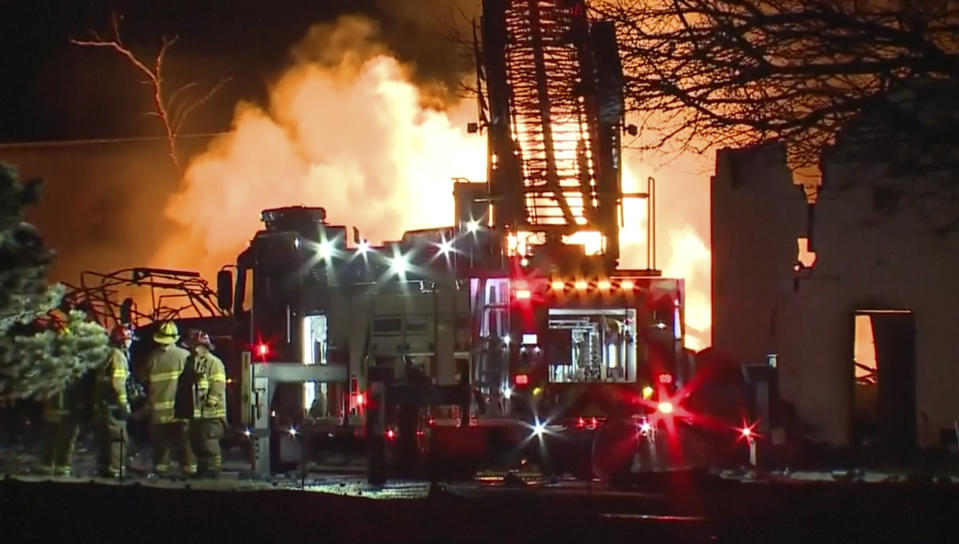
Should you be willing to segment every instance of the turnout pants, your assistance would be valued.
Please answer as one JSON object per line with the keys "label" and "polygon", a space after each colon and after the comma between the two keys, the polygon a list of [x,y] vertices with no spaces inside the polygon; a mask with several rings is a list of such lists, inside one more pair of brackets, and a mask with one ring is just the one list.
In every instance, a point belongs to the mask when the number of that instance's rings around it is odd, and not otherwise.
{"label": "turnout pants", "polygon": [[46,469],[51,470],[56,474],[66,475],[70,473],[75,445],[79,432],[79,424],[75,421],[46,422],[44,441],[41,456],[41,462]]}
{"label": "turnout pants", "polygon": [[187,438],[187,423],[182,421],[167,423],[155,424],[151,425],[151,439],[153,450],[154,471],[160,475],[168,474],[170,468],[171,450],[176,456],[185,474],[195,474],[197,470],[197,462]]}
{"label": "turnout pants", "polygon": [[209,418],[200,418],[189,421],[189,435],[191,447],[195,453],[198,460],[198,467],[201,472],[219,472],[222,466],[222,459],[220,445],[220,440],[224,434],[224,424],[222,420]]}
{"label": "turnout pants", "polygon": [[103,416],[95,422],[95,427],[97,446],[97,466],[99,471],[117,475],[125,464],[125,458],[128,454],[129,441],[125,421]]}

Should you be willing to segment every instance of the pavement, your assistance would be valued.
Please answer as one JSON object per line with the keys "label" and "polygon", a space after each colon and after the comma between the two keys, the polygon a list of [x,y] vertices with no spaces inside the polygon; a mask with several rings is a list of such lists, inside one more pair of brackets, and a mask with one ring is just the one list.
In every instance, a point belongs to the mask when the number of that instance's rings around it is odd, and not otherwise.
{"label": "pavement", "polygon": [[[147,477],[150,465],[146,448],[135,448],[128,477],[121,480],[97,478],[89,444],[81,442],[75,458],[76,477],[38,475],[35,453],[27,447],[0,452],[0,530],[5,542],[84,541],[84,534],[92,541],[168,542],[174,539],[201,540],[282,541],[317,537],[344,542],[598,542],[629,541],[714,543],[719,542],[947,542],[959,533],[959,489],[953,476],[918,483],[907,471],[847,470],[821,471],[701,470],[643,474],[615,484],[546,477],[532,467],[519,471],[485,470],[469,481],[430,481],[414,479],[392,479],[382,486],[367,483],[364,457],[325,456],[302,469],[265,478],[251,478],[248,462],[239,450],[225,450],[224,472],[219,479],[156,479]],[[104,528],[99,521],[106,507],[117,524]]]}
{"label": "pavement", "polygon": [[[80,440],[75,459],[75,477],[38,475],[35,449],[20,445],[0,451],[0,532],[8,542],[83,541],[79,534],[96,535],[96,540],[127,539],[168,542],[172,538],[205,539],[279,540],[311,538],[321,533],[328,540],[382,542],[598,541],[709,542],[936,542],[959,541],[959,477],[943,473],[934,478],[916,478],[915,471],[862,469],[764,471],[750,468],[667,472],[638,475],[615,485],[544,476],[532,466],[520,471],[484,470],[469,481],[438,481],[393,479],[381,487],[366,482],[364,456],[322,455],[298,471],[254,479],[243,451],[224,449],[224,472],[219,479],[151,479],[148,447],[134,444],[127,477],[121,480],[97,478],[90,441]],[[104,505],[110,505],[120,523],[105,532],[95,521],[102,518]]]}
{"label": "pavement", "polygon": [[[282,541],[320,538],[340,542],[601,542],[626,541],[719,543],[725,542],[950,542],[958,535],[959,486],[874,483],[807,482],[800,485],[716,478],[681,472],[666,474],[665,484],[614,486],[568,479],[548,480],[534,473],[523,473],[506,481],[488,475],[471,482],[432,483],[420,480],[393,480],[382,486],[369,485],[362,475],[309,473],[298,478],[276,477],[269,480],[248,480],[229,472],[221,479],[180,481],[137,478],[121,483],[93,478],[60,478],[27,474],[0,478],[0,528],[6,542],[107,541],[168,542],[173,539],[201,540]],[[109,509],[109,525],[101,523]]]}
{"label": "pavement", "polygon": [[[250,474],[250,463],[246,453],[238,448],[225,449],[221,481],[209,483],[212,488],[237,489],[289,488],[302,487],[307,480],[316,482],[310,490],[338,493],[343,489],[372,498],[378,497],[377,489],[345,485],[343,481],[363,480],[366,472],[366,457],[361,455],[348,456],[333,452],[326,452],[307,462],[303,468],[262,480]],[[911,469],[890,469],[850,468],[827,470],[793,470],[787,469],[767,470],[742,467],[736,469],[714,469],[700,472],[712,479],[748,483],[800,484],[807,483],[848,483],[889,484],[922,481],[943,485],[959,485],[959,473],[949,472],[922,475]],[[473,481],[464,483],[479,489],[518,488],[564,492],[581,487],[592,491],[602,489],[604,484],[577,481],[571,478],[548,478],[539,473],[534,465],[520,471],[492,470],[479,471]],[[31,481],[47,481],[52,477],[38,474],[37,448],[18,444],[15,448],[0,449],[0,473]],[[125,483],[138,482],[143,485],[160,486],[189,484],[195,487],[208,484],[197,480],[172,481],[167,479],[155,480],[148,478],[151,468],[148,444],[135,444],[129,459]],[[89,439],[78,442],[74,460],[74,478],[55,478],[66,482],[73,480],[107,482],[112,480],[97,477],[92,444]],[[638,485],[647,484],[657,478],[655,474],[638,476]],[[329,486],[324,483],[328,478],[332,482]]]}
{"label": "pavement", "polygon": [[783,469],[767,471],[744,469],[735,470],[717,470],[712,472],[719,478],[746,482],[757,482],[762,481],[782,483],[794,483],[798,484],[811,482],[826,483],[834,482],[839,483],[850,483],[883,484],[915,481],[919,479],[926,479],[937,484],[950,485],[959,484],[959,475],[945,473],[922,475],[916,471],[905,468],[894,470],[879,470],[867,468],[856,468],[825,470],[793,470]]}

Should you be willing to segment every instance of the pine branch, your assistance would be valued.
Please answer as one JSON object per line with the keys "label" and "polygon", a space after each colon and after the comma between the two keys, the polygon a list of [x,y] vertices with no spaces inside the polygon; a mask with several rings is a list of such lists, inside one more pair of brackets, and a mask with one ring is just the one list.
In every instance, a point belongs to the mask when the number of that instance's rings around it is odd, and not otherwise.
{"label": "pine branch", "polygon": [[75,312],[64,314],[57,310],[64,293],[63,286],[47,284],[44,277],[51,260],[51,251],[45,248],[37,230],[23,221],[25,205],[35,201],[38,183],[34,182],[24,185],[20,183],[15,170],[0,163],[0,279],[0,398],[10,400],[21,398],[41,398],[57,392],[69,383],[104,360],[107,343],[106,331],[98,323],[87,322],[83,313]]}

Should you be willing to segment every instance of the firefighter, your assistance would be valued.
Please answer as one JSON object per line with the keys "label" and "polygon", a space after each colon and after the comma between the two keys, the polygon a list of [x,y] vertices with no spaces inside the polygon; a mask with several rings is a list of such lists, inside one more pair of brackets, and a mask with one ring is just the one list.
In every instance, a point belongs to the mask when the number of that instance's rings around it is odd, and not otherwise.
{"label": "firefighter", "polygon": [[94,404],[95,430],[98,453],[97,457],[98,473],[104,477],[116,477],[122,471],[124,464],[124,450],[129,442],[126,429],[126,422],[131,413],[127,391],[127,383],[129,375],[128,351],[132,342],[132,334],[129,328],[118,324],[110,333],[110,351],[106,363],[98,370]]}
{"label": "firefighter", "polygon": [[89,411],[89,387],[90,373],[68,383],[65,389],[43,400],[43,417],[45,424],[43,445],[41,453],[41,473],[70,477],[72,470],[72,462],[80,424],[88,421]]}
{"label": "firefighter", "polygon": [[188,432],[191,447],[198,459],[199,476],[215,478],[219,476],[222,464],[220,441],[224,434],[226,423],[226,380],[225,367],[222,361],[211,352],[214,347],[208,334],[200,329],[191,332],[188,344],[191,354],[186,367],[184,378],[190,386],[192,411]]}
{"label": "firefighter", "polygon": [[174,411],[180,377],[184,370],[189,355],[188,351],[176,345],[179,338],[179,334],[176,324],[170,320],[161,323],[153,338],[158,345],[149,355],[141,371],[141,379],[147,386],[147,399],[155,478],[169,475],[170,467],[171,449],[175,451],[184,474],[190,476],[195,475],[197,467],[187,436],[187,420],[177,416]]}

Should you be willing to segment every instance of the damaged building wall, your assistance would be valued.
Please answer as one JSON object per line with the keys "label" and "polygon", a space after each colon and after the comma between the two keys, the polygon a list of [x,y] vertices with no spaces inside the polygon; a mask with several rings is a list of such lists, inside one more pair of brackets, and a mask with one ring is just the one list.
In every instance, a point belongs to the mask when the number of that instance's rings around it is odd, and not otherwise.
{"label": "damaged building wall", "polygon": [[[949,174],[895,175],[882,163],[833,159],[825,163],[822,189],[817,202],[815,223],[817,262],[797,291],[793,310],[806,333],[793,343],[789,359],[798,363],[805,353],[800,390],[811,395],[817,386],[826,386],[830,400],[823,405],[807,406],[817,426],[828,429],[825,435],[832,443],[847,443],[852,439],[851,417],[853,397],[852,372],[855,314],[860,311],[911,311],[914,330],[914,363],[909,376],[884,371],[882,359],[879,363],[879,389],[913,394],[913,405],[894,408],[887,418],[911,412],[914,439],[919,446],[930,447],[938,444],[940,430],[950,428],[959,413],[959,400],[954,393],[959,377],[959,355],[954,344],[959,298],[959,232],[954,229],[941,230],[956,212],[955,207],[944,206]],[[915,383],[898,383],[912,378]]]}
{"label": "damaged building wall", "polygon": [[[958,184],[948,174],[896,172],[879,162],[842,160],[837,153],[827,161],[811,227],[817,260],[811,269],[796,271],[797,239],[806,229],[802,202],[776,197],[796,190],[781,157],[773,159],[767,147],[720,153],[712,186],[714,346],[744,362],[755,362],[766,353],[778,353],[780,395],[794,406],[810,437],[837,446],[854,446],[854,371],[855,317],[857,312],[874,311],[880,317],[908,311],[914,331],[914,345],[887,356],[886,368],[880,360],[880,426],[900,430],[899,442],[928,448],[938,444],[941,430],[951,428],[959,412],[959,397],[954,393],[959,380],[959,353],[954,342],[959,313],[959,228],[944,228],[956,215],[956,194],[944,195]],[[756,329],[767,309],[773,315],[771,334]],[[727,166],[731,161],[750,166],[736,169]]]}
{"label": "damaged building wall", "polygon": [[786,166],[783,146],[773,144],[744,150],[722,150],[717,155],[716,175],[711,184],[711,246],[714,259],[712,277],[713,347],[736,360],[746,363],[758,363],[765,360],[771,346],[775,314],[784,296],[788,295],[788,277],[797,258],[796,239],[804,233],[805,200],[799,187],[792,184],[792,174]]}

